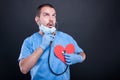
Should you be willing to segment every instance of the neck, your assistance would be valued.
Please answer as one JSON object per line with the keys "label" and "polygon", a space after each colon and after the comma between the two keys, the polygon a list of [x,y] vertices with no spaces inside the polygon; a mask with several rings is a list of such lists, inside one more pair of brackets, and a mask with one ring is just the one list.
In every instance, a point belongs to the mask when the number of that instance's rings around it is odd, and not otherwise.
{"label": "neck", "polygon": [[44,35],[44,33],[40,31],[39,32],[40,35]]}
{"label": "neck", "polygon": [[[39,31],[39,35],[40,33],[43,37],[44,33],[41,31]],[[56,31],[52,33],[52,35],[56,35]]]}

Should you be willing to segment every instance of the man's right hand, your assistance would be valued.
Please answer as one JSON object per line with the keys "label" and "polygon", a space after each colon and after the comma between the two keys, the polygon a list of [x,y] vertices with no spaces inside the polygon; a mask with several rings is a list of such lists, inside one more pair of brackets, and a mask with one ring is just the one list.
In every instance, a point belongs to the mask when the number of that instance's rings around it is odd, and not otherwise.
{"label": "man's right hand", "polygon": [[55,36],[51,34],[44,34],[42,38],[42,42],[40,46],[44,51],[48,46],[49,46],[51,41],[53,41]]}

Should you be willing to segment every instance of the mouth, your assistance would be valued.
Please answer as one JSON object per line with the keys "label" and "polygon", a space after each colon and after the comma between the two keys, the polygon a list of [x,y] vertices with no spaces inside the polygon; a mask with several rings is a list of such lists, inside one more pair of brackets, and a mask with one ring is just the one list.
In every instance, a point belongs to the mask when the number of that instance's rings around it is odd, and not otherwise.
{"label": "mouth", "polygon": [[53,23],[49,23],[46,25],[50,28],[54,27],[54,24]]}

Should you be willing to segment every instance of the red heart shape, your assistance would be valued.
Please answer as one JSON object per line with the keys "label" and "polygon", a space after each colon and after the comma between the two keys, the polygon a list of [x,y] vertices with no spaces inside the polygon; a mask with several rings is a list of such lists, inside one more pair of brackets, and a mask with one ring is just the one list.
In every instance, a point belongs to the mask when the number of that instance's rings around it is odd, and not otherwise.
{"label": "red heart shape", "polygon": [[59,45],[55,46],[54,51],[55,55],[62,61],[65,63],[64,54],[63,56],[63,51],[64,51],[69,54],[73,54],[74,52],[74,45],[73,44],[69,44],[64,48],[63,46]]}

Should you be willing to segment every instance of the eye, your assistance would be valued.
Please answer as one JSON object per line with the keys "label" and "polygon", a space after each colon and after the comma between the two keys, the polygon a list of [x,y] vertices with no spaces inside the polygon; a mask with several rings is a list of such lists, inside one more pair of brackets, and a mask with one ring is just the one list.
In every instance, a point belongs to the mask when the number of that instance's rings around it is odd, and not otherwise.
{"label": "eye", "polygon": [[51,15],[55,17],[56,17],[56,14]]}
{"label": "eye", "polygon": [[42,14],[45,16],[46,16],[50,15],[47,13]]}

